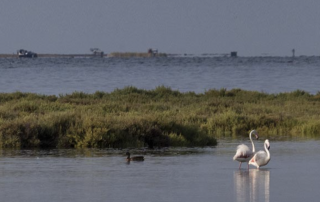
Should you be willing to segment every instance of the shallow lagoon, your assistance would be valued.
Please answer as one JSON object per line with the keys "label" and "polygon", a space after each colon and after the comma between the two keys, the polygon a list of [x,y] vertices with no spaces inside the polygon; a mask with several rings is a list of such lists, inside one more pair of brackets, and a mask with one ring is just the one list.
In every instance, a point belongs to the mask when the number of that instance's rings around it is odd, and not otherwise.
{"label": "shallow lagoon", "polygon": [[[212,148],[189,148],[154,151],[145,151],[145,161],[126,164],[124,150],[95,150],[91,149],[81,150],[0,150],[0,198],[5,202],[28,201],[36,202],[93,201],[110,201],[114,202],[137,201],[199,202],[212,201],[273,201],[319,201],[320,193],[317,189],[320,185],[318,168],[320,156],[319,140],[306,139],[278,141],[271,140],[271,162],[260,170],[250,167],[249,172],[244,164],[240,171],[237,162],[231,161],[237,145],[243,142],[249,144],[248,140],[219,140],[219,146]],[[56,95],[81,91],[88,93],[99,91],[110,92],[117,88],[132,86],[144,89],[153,89],[161,84],[183,92],[190,91],[201,93],[209,89],[236,88],[274,93],[293,91],[299,89],[315,94],[319,91],[320,57],[298,57],[294,60],[285,57],[221,58],[195,58],[143,58],[119,59],[115,58],[95,59],[52,59],[48,58],[32,60],[0,59],[0,92],[13,92],[18,91],[52,95]],[[263,149],[263,140],[256,142],[256,149]],[[131,154],[140,154],[144,151],[134,150]]]}
{"label": "shallow lagoon", "polygon": [[[248,201],[300,201],[317,201],[320,197],[320,192],[317,190],[320,184],[318,170],[320,155],[319,140],[295,141],[285,141],[271,142],[271,160],[268,165],[258,170],[252,166],[247,171],[245,163],[239,171],[238,163],[232,160],[237,145],[240,141],[230,141],[226,140],[220,142],[219,146],[212,148],[189,148],[171,149],[152,151],[132,150],[131,154],[145,154],[145,162],[136,162],[126,163],[125,150],[96,150],[92,149],[80,150],[42,150],[38,151],[28,150],[2,150],[0,162],[0,193],[1,199],[8,202],[15,201],[31,201],[35,202],[50,201],[165,201]],[[262,149],[263,141],[259,140],[256,144],[257,149]]]}

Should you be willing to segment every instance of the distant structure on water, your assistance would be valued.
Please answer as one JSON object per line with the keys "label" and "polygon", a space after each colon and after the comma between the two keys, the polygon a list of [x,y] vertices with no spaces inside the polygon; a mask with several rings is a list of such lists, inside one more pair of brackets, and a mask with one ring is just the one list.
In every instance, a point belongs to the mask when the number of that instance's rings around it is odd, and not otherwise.
{"label": "distant structure on water", "polygon": [[104,55],[104,52],[97,48],[92,48],[90,49],[94,56],[101,57],[105,56]]}
{"label": "distant structure on water", "polygon": [[295,49],[292,49],[292,56],[294,59],[295,55]]}
{"label": "distant structure on water", "polygon": [[108,57],[146,57],[144,58],[153,57],[167,57],[167,54],[165,53],[159,53],[157,49],[153,49],[149,48],[147,52],[113,52],[109,54],[108,53]]}
{"label": "distant structure on water", "polygon": [[236,51],[232,51],[230,54],[231,57],[237,57],[237,52]]}
{"label": "distant structure on water", "polygon": [[148,54],[151,56],[156,56],[157,53],[158,55],[158,49],[154,49],[150,48],[149,50],[148,48]]}
{"label": "distant structure on water", "polygon": [[34,58],[38,57],[37,53],[36,53],[22,49],[21,49],[17,51],[17,54],[19,58]]}

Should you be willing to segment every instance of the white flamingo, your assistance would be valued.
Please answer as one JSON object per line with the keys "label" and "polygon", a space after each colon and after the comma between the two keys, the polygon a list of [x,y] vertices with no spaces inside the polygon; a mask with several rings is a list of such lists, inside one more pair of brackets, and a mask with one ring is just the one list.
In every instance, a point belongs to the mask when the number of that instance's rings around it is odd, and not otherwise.
{"label": "white flamingo", "polygon": [[250,159],[249,164],[256,166],[259,170],[259,167],[267,165],[270,160],[271,159],[269,150],[270,148],[270,144],[268,139],[266,139],[264,143],[264,147],[265,151],[261,150],[259,151]]}
{"label": "white flamingo", "polygon": [[[255,148],[254,144],[252,140],[252,134],[254,134],[257,140],[259,138],[258,136],[258,132],[256,130],[252,130],[249,135],[250,140],[252,144],[252,150],[251,152],[248,146],[243,144],[237,146],[236,154],[234,155],[233,160],[240,161],[239,170],[241,167],[242,162],[248,162],[253,156],[255,152]],[[248,165],[248,170],[249,168],[249,163]]]}

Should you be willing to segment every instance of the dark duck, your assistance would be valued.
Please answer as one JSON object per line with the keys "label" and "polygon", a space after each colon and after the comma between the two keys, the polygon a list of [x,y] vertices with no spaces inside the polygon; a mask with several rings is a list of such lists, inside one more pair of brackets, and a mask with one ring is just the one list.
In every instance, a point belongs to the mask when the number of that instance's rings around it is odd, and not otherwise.
{"label": "dark duck", "polygon": [[144,156],[134,156],[130,157],[130,153],[128,152],[126,153],[127,157],[127,161],[129,162],[130,161],[144,161]]}

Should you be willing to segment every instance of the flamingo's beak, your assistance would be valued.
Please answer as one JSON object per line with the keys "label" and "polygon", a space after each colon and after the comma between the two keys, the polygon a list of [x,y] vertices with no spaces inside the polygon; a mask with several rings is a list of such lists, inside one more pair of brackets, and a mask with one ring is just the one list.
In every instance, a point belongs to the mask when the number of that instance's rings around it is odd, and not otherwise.
{"label": "flamingo's beak", "polygon": [[270,146],[268,146],[267,149],[270,150]]}
{"label": "flamingo's beak", "polygon": [[257,140],[259,139],[259,136],[257,135],[255,135]]}

